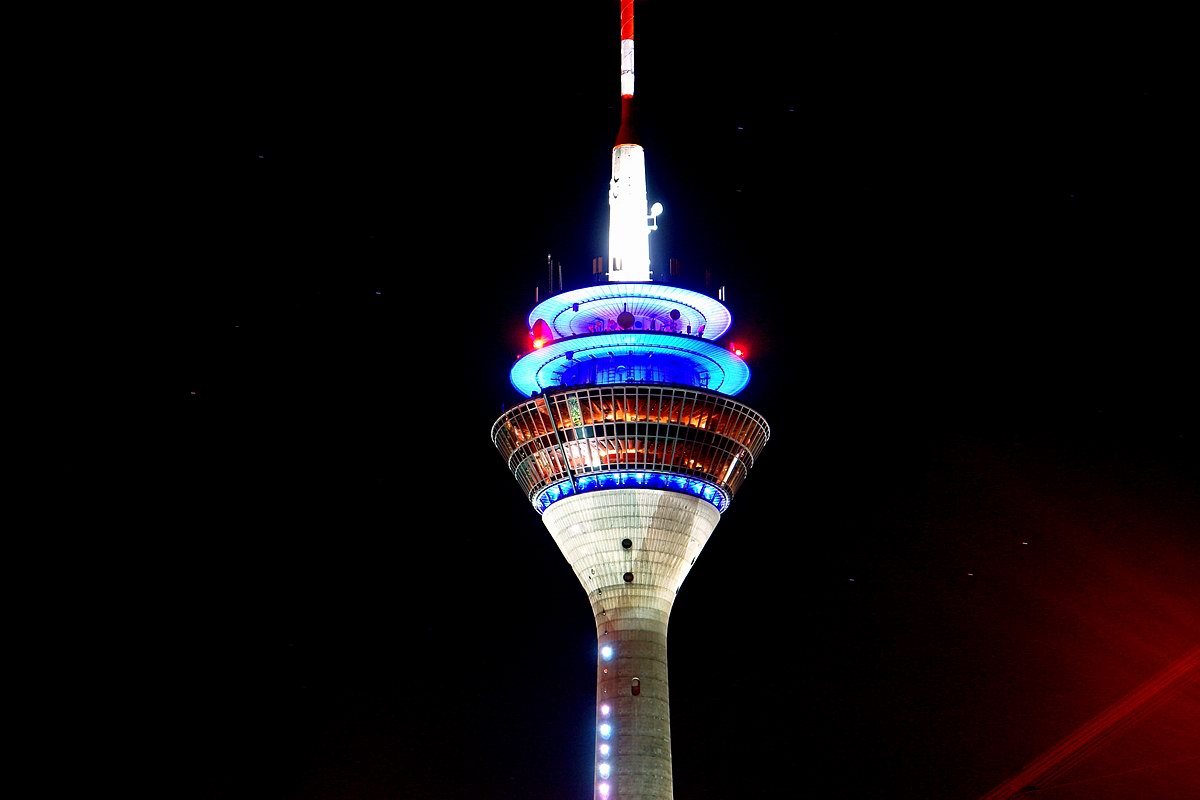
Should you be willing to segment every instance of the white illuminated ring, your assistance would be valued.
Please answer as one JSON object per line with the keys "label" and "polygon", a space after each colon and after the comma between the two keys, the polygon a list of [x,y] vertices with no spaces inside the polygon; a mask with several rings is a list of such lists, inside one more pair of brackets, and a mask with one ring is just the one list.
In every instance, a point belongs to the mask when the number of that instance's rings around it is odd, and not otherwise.
{"label": "white illuminated ring", "polygon": [[731,396],[743,390],[750,380],[750,370],[746,362],[729,350],[710,341],[692,336],[641,331],[625,331],[559,339],[526,354],[511,368],[510,382],[525,398],[561,385],[562,376],[570,367],[583,360],[630,354],[670,355],[689,359],[700,369],[708,373],[708,384],[699,388]]}
{"label": "white illuminated ring", "polygon": [[[596,319],[613,319],[627,309],[638,321],[649,318],[667,320],[672,310],[680,311],[679,332],[686,333],[690,324],[692,335],[708,340],[719,339],[732,325],[731,313],[721,302],[704,294],[675,286],[651,283],[609,283],[568,291],[548,298],[534,307],[529,316],[530,329],[540,318],[548,324],[556,338],[588,334],[587,325]],[[699,335],[701,325],[705,330]],[[578,303],[579,311],[573,310]]]}

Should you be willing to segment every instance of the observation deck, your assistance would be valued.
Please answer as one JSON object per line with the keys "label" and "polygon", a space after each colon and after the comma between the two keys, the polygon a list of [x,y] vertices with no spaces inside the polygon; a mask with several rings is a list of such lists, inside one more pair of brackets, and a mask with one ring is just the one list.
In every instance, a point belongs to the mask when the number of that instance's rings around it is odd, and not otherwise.
{"label": "observation deck", "polygon": [[558,500],[591,491],[614,488],[658,489],[694,495],[724,512],[770,437],[769,425],[756,411],[731,399],[747,385],[751,371],[739,353],[716,342],[732,325],[732,316],[721,302],[701,293],[669,285],[646,283],[611,283],[561,293],[539,303],[528,316],[532,346],[512,367],[510,381],[528,400],[504,413],[494,424],[491,438],[539,514]]}
{"label": "observation deck", "polygon": [[769,440],[769,427],[764,418],[748,406],[715,393],[677,386],[601,386],[564,389],[530,400],[505,412],[492,427],[492,440],[539,514],[559,499],[584,492],[610,488],[652,488],[700,496],[723,512]]}
{"label": "observation deck", "polygon": [[510,372],[511,384],[526,398],[561,386],[629,384],[672,384],[706,389],[730,396],[738,394],[750,380],[749,366],[736,353],[715,343],[730,327],[733,317],[722,303],[704,294],[674,286],[648,283],[611,283],[562,293],[537,304],[529,316],[533,348],[519,359]]}
{"label": "observation deck", "polygon": [[535,306],[529,316],[529,326],[533,327],[539,319],[545,320],[555,338],[620,330],[618,319],[621,313],[628,311],[633,317],[632,329],[692,335],[710,340],[718,339],[727,332],[732,322],[732,315],[722,303],[704,294],[668,284],[638,283],[608,283],[564,292],[550,297]]}

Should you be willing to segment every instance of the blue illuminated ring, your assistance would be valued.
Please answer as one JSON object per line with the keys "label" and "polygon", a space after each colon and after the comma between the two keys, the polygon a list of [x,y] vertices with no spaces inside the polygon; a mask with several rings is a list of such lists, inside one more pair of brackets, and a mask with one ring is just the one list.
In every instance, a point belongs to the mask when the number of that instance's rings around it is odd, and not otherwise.
{"label": "blue illuminated ring", "polygon": [[750,370],[746,362],[729,350],[705,339],[682,335],[642,331],[618,332],[586,335],[556,340],[521,357],[512,368],[509,381],[525,397],[559,386],[566,370],[581,359],[608,357],[609,352],[615,355],[636,354],[669,355],[686,358],[709,375],[708,385],[699,387],[732,397],[743,390],[750,380]]}
{"label": "blue illuminated ring", "polygon": [[553,503],[570,496],[598,490],[639,488],[665,490],[700,497],[714,506],[721,513],[728,507],[729,498],[720,488],[706,481],[690,477],[657,472],[639,471],[615,471],[576,476],[573,485],[570,479],[560,481],[545,488],[533,500],[534,507],[540,515]]}
{"label": "blue illuminated ring", "polygon": [[[666,320],[673,309],[680,312],[680,332],[686,332],[689,324],[693,335],[710,340],[718,340],[732,325],[732,315],[722,303],[704,294],[675,286],[651,283],[607,283],[565,292],[548,298],[534,307],[529,316],[530,329],[540,318],[549,325],[555,338],[588,334],[587,325],[594,319],[615,319],[623,311],[628,310],[636,319],[651,318]],[[701,325],[705,331],[699,333]]]}

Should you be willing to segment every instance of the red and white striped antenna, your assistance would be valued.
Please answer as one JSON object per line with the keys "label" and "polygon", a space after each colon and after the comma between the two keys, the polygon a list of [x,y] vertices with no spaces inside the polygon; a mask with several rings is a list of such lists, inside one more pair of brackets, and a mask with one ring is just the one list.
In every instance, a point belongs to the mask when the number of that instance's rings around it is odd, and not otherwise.
{"label": "red and white striped antenna", "polygon": [[615,145],[630,144],[638,144],[632,125],[632,101],[635,89],[634,48],[634,0],[620,0],[621,20],[621,62],[620,66],[621,122]]}
{"label": "red and white striped antenna", "polygon": [[622,97],[632,97],[634,93],[634,19],[633,0],[621,0],[621,91]]}
{"label": "red and white striped antenna", "polygon": [[635,88],[634,51],[634,0],[620,0],[621,26],[621,122],[612,154],[612,174],[609,197],[610,211],[608,281],[643,282],[653,280],[650,266],[648,233],[657,229],[657,217],[663,209],[658,202],[648,212],[644,152],[634,132],[632,121],[632,106]]}

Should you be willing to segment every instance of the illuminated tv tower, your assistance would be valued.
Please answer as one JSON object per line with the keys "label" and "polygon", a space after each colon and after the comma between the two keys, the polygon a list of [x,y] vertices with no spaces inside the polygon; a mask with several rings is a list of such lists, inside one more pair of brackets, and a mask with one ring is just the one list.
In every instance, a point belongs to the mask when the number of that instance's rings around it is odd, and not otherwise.
{"label": "illuminated tv tower", "polygon": [[559,293],[537,304],[529,316],[532,348],[513,365],[509,379],[526,400],[503,414],[492,427],[492,440],[576,574],[593,608],[598,642],[597,657],[594,800],[669,800],[673,797],[667,666],[667,626],[675,595],[768,440],[770,430],[763,416],[733,399],[747,384],[751,373],[739,350],[716,343],[731,327],[731,315],[723,303],[704,294],[653,281],[647,240],[663,207],[647,208],[644,150],[635,140],[630,122],[634,91],[633,0],[621,0],[621,70],[622,122],[612,156],[608,269],[599,285]]}

